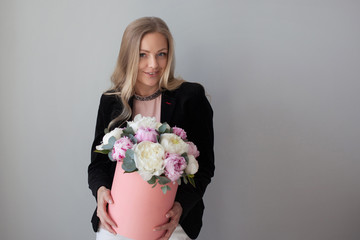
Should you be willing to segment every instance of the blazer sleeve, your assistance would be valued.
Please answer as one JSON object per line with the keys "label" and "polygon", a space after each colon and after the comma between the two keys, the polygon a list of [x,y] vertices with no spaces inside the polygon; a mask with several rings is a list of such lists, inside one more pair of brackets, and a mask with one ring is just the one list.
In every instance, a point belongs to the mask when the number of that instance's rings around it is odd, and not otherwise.
{"label": "blazer sleeve", "polygon": [[197,84],[192,86],[192,93],[190,98],[184,104],[185,117],[190,120],[186,124],[185,129],[187,133],[188,140],[194,142],[200,153],[200,155],[197,159],[199,164],[199,168],[194,178],[196,186],[195,188],[190,184],[183,184],[179,187],[176,199],[181,205],[183,209],[183,213],[180,220],[180,224],[184,218],[185,219],[191,210],[201,201],[207,187],[214,175],[215,166],[214,163],[214,141],[213,118],[213,111],[209,102],[205,94],[204,88],[201,85]]}
{"label": "blazer sleeve", "polygon": [[93,141],[91,149],[91,162],[88,167],[88,184],[95,198],[97,198],[97,191],[102,185],[109,189],[111,188],[113,175],[113,163],[109,160],[107,155],[102,154],[94,152],[97,145],[101,144],[102,139],[104,135],[104,131],[107,127],[110,121],[110,117],[109,106],[111,106],[111,101],[108,100],[114,97],[111,96],[102,95],[100,101],[97,118],[96,124],[94,141]]}

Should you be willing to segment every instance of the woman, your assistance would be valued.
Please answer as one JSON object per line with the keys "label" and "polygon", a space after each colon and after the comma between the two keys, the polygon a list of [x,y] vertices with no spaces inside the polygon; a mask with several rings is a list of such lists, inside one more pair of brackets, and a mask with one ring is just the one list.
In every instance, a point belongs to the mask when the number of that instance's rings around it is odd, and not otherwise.
{"label": "woman", "polygon": [[97,233],[97,239],[127,239],[109,233],[115,234],[113,227],[117,226],[109,216],[106,210],[108,205],[113,202],[110,191],[116,163],[108,160],[107,156],[94,152],[96,146],[100,144],[103,137],[105,128],[112,129],[119,126],[123,127],[126,121],[139,113],[145,116],[154,116],[160,122],[166,122],[171,126],[181,127],[187,132],[188,139],[196,144],[200,152],[198,159],[199,169],[195,176],[196,189],[190,184],[183,184],[179,186],[173,207],[167,214],[169,222],[161,226],[154,226],[154,230],[167,232],[162,239],[196,239],[201,229],[204,206],[202,198],[206,188],[214,174],[213,133],[212,117],[213,113],[205,94],[204,88],[199,84],[187,82],[174,78],[174,48],[172,36],[165,22],[159,18],[151,17],[145,17],[136,20],[127,27],[123,36],[116,68],[111,78],[113,85],[111,89],[102,95],[98,112],[94,141],[92,147],[91,163],[88,168],[88,178],[89,186],[97,200],[97,209],[94,213],[92,220],[93,228]]}

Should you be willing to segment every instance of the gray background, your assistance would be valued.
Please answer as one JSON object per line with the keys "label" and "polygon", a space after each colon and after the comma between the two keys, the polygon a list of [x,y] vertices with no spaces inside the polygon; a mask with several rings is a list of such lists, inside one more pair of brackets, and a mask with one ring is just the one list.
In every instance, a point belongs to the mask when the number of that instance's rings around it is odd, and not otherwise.
{"label": "gray background", "polygon": [[205,196],[206,208],[203,231],[198,239],[285,240],[360,240],[360,113],[359,109],[360,91],[360,5],[359,1],[281,0],[216,1],[204,0],[144,0],[140,1],[100,0],[55,1],[51,0],[0,0],[0,79],[0,110],[1,114],[0,135],[0,240],[41,239],[95,239],[89,223],[95,202],[87,187],[87,169],[100,94],[110,86],[109,78],[114,68],[124,28],[135,18],[151,15],[162,17],[169,25],[176,41],[177,73],[187,80],[203,83],[211,97],[211,102],[215,113],[214,120],[216,139],[216,175]]}

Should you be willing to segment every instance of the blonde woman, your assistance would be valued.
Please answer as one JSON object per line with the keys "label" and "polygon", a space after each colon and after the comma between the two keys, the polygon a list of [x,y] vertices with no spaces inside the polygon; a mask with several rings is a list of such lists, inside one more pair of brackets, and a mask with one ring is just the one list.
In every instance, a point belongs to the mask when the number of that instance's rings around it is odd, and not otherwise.
{"label": "blonde woman", "polygon": [[204,88],[199,84],[187,82],[174,77],[174,46],[172,36],[165,22],[159,18],[153,17],[145,17],[136,20],[128,25],[123,36],[116,67],[111,79],[113,84],[112,88],[103,94],[100,101],[95,132],[95,137],[92,147],[91,162],[88,168],[88,182],[93,194],[97,200],[97,209],[94,213],[92,220],[93,228],[97,233],[97,240],[112,239],[128,239],[116,234],[113,228],[117,226],[107,213],[107,205],[113,202],[110,191],[116,163],[108,160],[107,156],[94,152],[96,146],[100,144],[103,137],[105,128],[112,129],[119,126],[123,127],[126,121],[131,119],[137,114],[154,117],[160,122],[166,122],[171,126],[181,127],[187,132],[188,138],[196,144],[201,154],[198,159],[199,169],[195,176],[196,188],[189,184],[183,184],[179,186],[173,207],[167,214],[169,222],[161,226],[154,226],[155,231],[167,231],[161,240],[169,239],[173,240],[188,239],[196,239],[201,229],[204,206],[202,198],[207,187],[214,173],[214,168],[212,109],[205,95]]}

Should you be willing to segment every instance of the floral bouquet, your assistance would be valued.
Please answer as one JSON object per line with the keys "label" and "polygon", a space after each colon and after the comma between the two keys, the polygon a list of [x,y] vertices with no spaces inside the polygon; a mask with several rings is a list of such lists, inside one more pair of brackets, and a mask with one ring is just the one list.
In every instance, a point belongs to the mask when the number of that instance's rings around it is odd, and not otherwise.
{"label": "floral bouquet", "polygon": [[127,121],[127,128],[116,128],[110,132],[106,133],[101,144],[96,147],[96,152],[107,154],[111,161],[115,161],[122,162],[122,169],[127,173],[138,172],[142,178],[154,187],[158,184],[162,185],[161,188],[164,194],[170,189],[169,185],[165,185],[171,182],[176,182],[181,183],[181,177],[185,183],[190,182],[195,188],[194,175],[198,170],[199,165],[196,159],[200,154],[195,144],[187,140],[187,134],[183,129],[176,127],[171,127],[166,123],[158,123],[154,117],[144,117],[139,114],[135,116],[134,121]]}
{"label": "floral bouquet", "polygon": [[105,154],[113,161],[117,161],[111,192],[114,202],[108,205],[108,213],[118,226],[115,230],[120,235],[136,240],[153,240],[157,239],[163,235],[165,231],[153,231],[153,227],[165,224],[168,220],[165,215],[173,205],[178,185],[181,183],[181,178],[186,183],[190,182],[195,187],[194,175],[198,170],[198,163],[196,159],[199,155],[197,148],[194,143],[187,141],[187,137],[186,133],[183,129],[176,127],[171,128],[167,123],[157,123],[155,118],[136,115],[133,122],[128,120],[126,128],[116,128],[110,132],[106,133],[103,139],[102,144],[96,147],[96,151]]}

